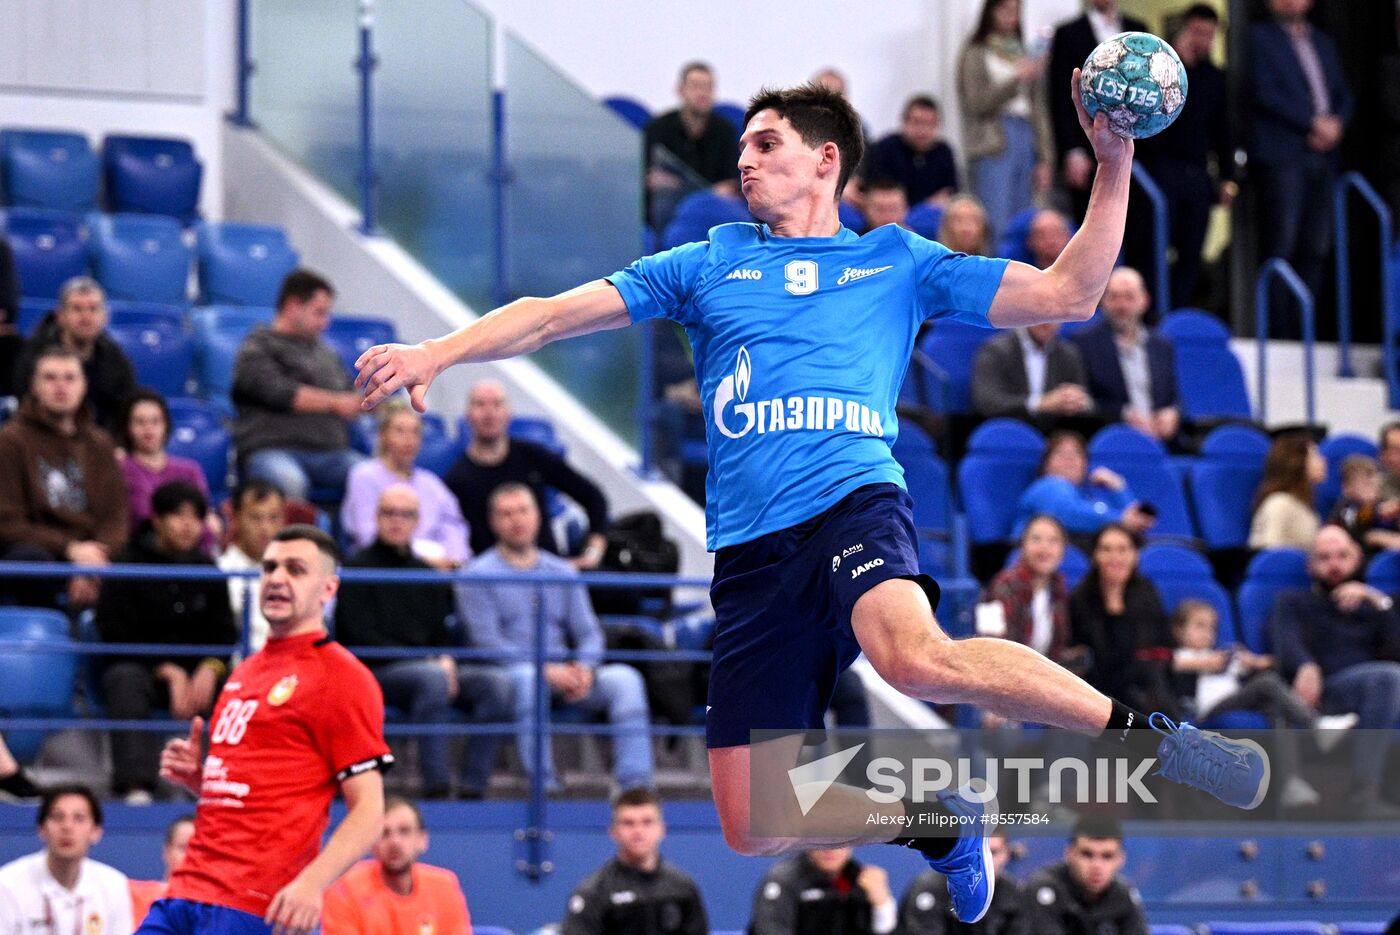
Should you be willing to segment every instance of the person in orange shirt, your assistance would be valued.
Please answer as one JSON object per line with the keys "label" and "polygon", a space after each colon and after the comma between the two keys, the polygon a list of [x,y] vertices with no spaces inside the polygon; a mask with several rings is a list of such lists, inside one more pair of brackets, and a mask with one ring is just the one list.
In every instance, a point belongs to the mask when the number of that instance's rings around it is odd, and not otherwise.
{"label": "person in orange shirt", "polygon": [[139,927],[154,903],[166,896],[171,872],[183,862],[188,843],[194,832],[194,815],[182,815],[174,820],[167,828],[162,849],[162,858],[165,869],[164,877],[160,881],[129,880],[134,923]]}
{"label": "person in orange shirt", "polygon": [[449,870],[417,862],[428,847],[429,837],[419,808],[407,799],[391,796],[385,803],[383,832],[373,851],[373,858],[358,863],[324,894],[321,935],[470,935],[472,930],[466,899],[455,874]]}

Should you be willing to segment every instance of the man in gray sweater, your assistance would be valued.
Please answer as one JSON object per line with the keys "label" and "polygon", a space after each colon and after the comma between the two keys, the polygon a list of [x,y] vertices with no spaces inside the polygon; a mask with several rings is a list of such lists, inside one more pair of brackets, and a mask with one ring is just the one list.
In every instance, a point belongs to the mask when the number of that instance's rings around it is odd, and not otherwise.
{"label": "man in gray sweater", "polygon": [[360,414],[359,395],[350,391],[350,380],[338,355],[321,337],[329,322],[334,290],[330,283],[312,271],[296,269],[286,277],[279,293],[276,317],[270,327],[256,329],[245,338],[235,361],[232,397],[238,411],[234,433],[240,467],[245,478],[267,479],[289,498],[306,499],[312,487],[331,488],[339,500],[349,469],[364,457],[349,446],[348,423]]}

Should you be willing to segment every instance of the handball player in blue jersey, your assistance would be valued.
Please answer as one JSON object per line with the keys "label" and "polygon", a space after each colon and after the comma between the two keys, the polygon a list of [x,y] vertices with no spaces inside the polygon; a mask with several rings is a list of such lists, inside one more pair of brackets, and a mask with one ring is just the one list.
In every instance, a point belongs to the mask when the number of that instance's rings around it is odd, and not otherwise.
{"label": "handball player in blue jersey", "polygon": [[[706,416],[710,466],[707,484],[708,545],[716,554],[712,590],[716,630],[706,729],[714,797],[727,843],[747,855],[890,839],[863,816],[844,838],[764,838],[750,831],[750,730],[785,730],[795,766],[804,730],[819,728],[838,675],[861,651],[887,682],[909,695],[936,703],[973,703],[1005,717],[1055,726],[1157,752],[1162,773],[1243,808],[1258,805],[1267,786],[1268,761],[1256,743],[1230,740],[1132,710],[1022,644],[996,639],[949,640],[934,620],[939,587],[919,570],[911,503],[890,448],[896,433],[895,404],[919,326],[927,319],[952,319],[1000,328],[1089,319],[1104,291],[1123,238],[1134,144],[1111,133],[1104,116],[1090,120],[1073,94],[1099,165],[1084,224],[1046,271],[1008,260],[961,255],[891,224],[858,236],[838,222],[837,201],[862,153],[861,120],[843,97],[812,84],[758,93],[747,110],[739,157],[742,193],[756,222],[712,228],[708,239],[641,259],[622,271],[550,298],[519,299],[438,340],[369,348],[356,363],[366,409],[403,387],[421,412],[429,383],[447,366],[526,354],[552,341],[660,317],[679,322],[689,335]],[[994,878],[980,820],[971,820],[956,840],[899,837],[947,876],[957,915],[970,922],[986,912]],[[817,807],[869,816],[872,803],[858,790],[835,785]],[[976,796],[954,792],[932,808],[980,819]],[[910,817],[923,806],[896,802],[887,817]]]}

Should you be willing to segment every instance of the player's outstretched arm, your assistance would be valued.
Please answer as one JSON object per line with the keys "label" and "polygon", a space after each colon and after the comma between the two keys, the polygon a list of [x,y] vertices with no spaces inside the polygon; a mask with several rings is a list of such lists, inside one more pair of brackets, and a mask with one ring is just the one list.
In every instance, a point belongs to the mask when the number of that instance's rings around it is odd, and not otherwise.
{"label": "player's outstretched arm", "polygon": [[382,772],[370,770],[343,780],[340,787],[347,806],[347,814],[335,830],[320,853],[288,884],[275,895],[266,913],[265,923],[274,926],[274,935],[309,935],[320,923],[323,892],[352,865],[367,853],[382,833],[384,802]]}
{"label": "player's outstretched arm", "polygon": [[1093,315],[1122,246],[1130,186],[1134,145],[1131,139],[1119,137],[1109,127],[1107,117],[1102,111],[1090,120],[1078,93],[1079,71],[1076,67],[1072,74],[1071,93],[1081,126],[1091,144],[1098,164],[1084,221],[1056,261],[1044,271],[1016,261],[1009,264],[989,312],[989,322],[998,327],[1018,327],[1042,322],[1086,320]]}
{"label": "player's outstretched arm", "polygon": [[365,392],[363,408],[370,409],[402,387],[409,387],[412,405],[420,412],[426,411],[425,394],[430,383],[443,370],[455,364],[496,360],[530,353],[555,340],[626,326],[630,321],[626,306],[618,290],[606,280],[596,280],[550,298],[523,298],[496,309],[481,318],[445,336],[412,345],[393,344],[372,346],[357,359],[355,386]]}

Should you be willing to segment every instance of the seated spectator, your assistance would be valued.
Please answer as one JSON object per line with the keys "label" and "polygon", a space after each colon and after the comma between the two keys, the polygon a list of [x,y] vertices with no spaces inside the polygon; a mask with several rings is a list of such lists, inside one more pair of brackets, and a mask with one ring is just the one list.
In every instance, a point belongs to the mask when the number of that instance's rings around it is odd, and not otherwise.
{"label": "seated spectator", "polygon": [[1321,525],[1313,505],[1315,487],[1326,479],[1327,463],[1310,437],[1302,432],[1277,437],[1268,451],[1260,484],[1255,494],[1248,545],[1249,549],[1287,548],[1310,549]]}
{"label": "seated spectator", "polygon": [[324,893],[321,935],[410,935],[468,933],[472,930],[466,899],[455,872],[420,862],[430,843],[420,808],[407,800],[393,795],[385,801],[382,833],[373,848],[372,857],[354,865]]}
{"label": "seated spectator", "polygon": [[[120,423],[120,466],[127,493],[129,525],[133,533],[151,516],[151,496],[157,488],[168,482],[181,481],[196,487],[208,498],[209,488],[203,471],[198,463],[190,459],[167,454],[166,447],[172,429],[169,410],[163,395],[147,389],[138,389],[126,401]],[[207,552],[223,528],[217,513],[211,510],[206,520],[209,529],[202,542]]]}
{"label": "seated spectator", "polygon": [[[116,579],[106,582],[96,610],[96,625],[105,643],[124,643],[228,645],[231,653],[217,657],[173,656],[108,657],[103,665],[102,688],[110,718],[148,720],[156,708],[168,707],[172,718],[183,721],[211,711],[237,636],[224,582],[181,579]],[[120,553],[115,561],[124,564],[213,566],[213,561],[198,548],[208,504],[202,493],[194,486],[177,480],[155,490],[149,527]],[[113,731],[113,788],[131,804],[148,804],[155,787],[163,738],[149,731]]]}
{"label": "seated spectator", "polygon": [[958,190],[958,177],[952,148],[940,138],[940,112],[938,103],[932,97],[920,94],[909,98],[902,110],[900,131],[886,136],[871,146],[867,153],[862,178],[887,178],[896,180],[903,186],[908,204],[912,206],[922,203],[943,204]]}
{"label": "seated spectator", "polygon": [[87,406],[97,425],[114,434],[119,430],[119,422],[124,402],[136,388],[136,376],[129,358],[106,330],[109,318],[103,290],[95,280],[81,275],[67,281],[60,290],[57,308],[40,322],[25,344],[15,375],[15,387],[24,392],[31,384],[35,366],[42,352],[51,347],[63,347],[75,354],[81,363],[87,385]]}
{"label": "seated spectator", "polygon": [[345,533],[357,547],[366,547],[373,542],[377,532],[376,511],[382,491],[393,485],[406,483],[418,494],[421,516],[413,537],[413,551],[416,556],[438,570],[450,570],[460,567],[467,558],[467,528],[456,498],[434,473],[413,465],[422,447],[422,418],[404,403],[393,401],[380,410],[376,457],[358,464],[350,471],[341,510],[341,522]]}
{"label": "seated spectator", "polygon": [[889,886],[888,875],[881,867],[856,861],[850,847],[807,850],[772,866],[755,892],[748,935],[827,935],[834,932],[883,935],[895,930],[898,920],[898,908]]}
{"label": "seated spectator", "polygon": [[950,198],[942,213],[937,240],[952,251],[969,255],[990,256],[990,235],[986,213],[981,203],[975,196],[968,194],[958,194]]}
{"label": "seated spectator", "polygon": [[[231,498],[233,513],[231,525],[232,541],[226,545],[217,562],[218,567],[225,571],[255,571],[260,569],[263,552],[284,525],[285,500],[278,489],[266,481],[250,480],[236,488]],[[248,645],[252,653],[260,650],[268,638],[269,626],[261,610],[261,576],[230,578],[228,582],[230,605],[240,630],[244,619],[246,596],[249,626]]]}
{"label": "seated spectator", "polygon": [[1065,418],[1090,418],[1095,408],[1086,387],[1087,380],[1082,359],[1076,344],[1059,338],[1059,324],[1049,323],[1002,331],[981,345],[975,358],[972,383],[972,400],[974,411],[984,417],[1009,417],[1023,419],[1044,430],[1054,430]]}
{"label": "seated spectator", "polygon": [[1093,933],[1097,935],[1146,935],[1148,927],[1136,890],[1119,875],[1126,859],[1121,828],[1113,818],[1090,814],[1079,819],[1074,828],[1062,862],[1045,868],[1028,878],[1021,890],[1025,897],[1017,924],[1029,933]]}
{"label": "seated spectator", "polygon": [[979,635],[1004,638],[1026,645],[1053,660],[1062,661],[1068,647],[1070,635],[1068,586],[1061,568],[1067,545],[1066,529],[1054,516],[1035,515],[1023,528],[1019,541],[1020,552],[1015,562],[994,577],[983,593],[980,603],[989,609],[978,609],[977,630]]}
{"label": "seated spectator", "polygon": [[[909,209],[909,205],[902,184],[896,180],[885,178],[869,180],[864,186],[862,202],[862,213],[867,223],[867,231],[890,224],[907,227],[906,221]],[[853,190],[857,186],[847,186]]]}
{"label": "seated spectator", "polygon": [[1142,323],[1151,300],[1140,274],[1131,268],[1119,267],[1112,272],[1102,300],[1104,320],[1071,333],[1068,338],[1077,344],[1083,357],[1089,390],[1101,415],[1109,421],[1121,420],[1148,435],[1170,444],[1176,443],[1182,422],[1174,353],[1170,340]]}
{"label": "seated spectator", "polygon": [[154,903],[167,897],[170,874],[183,863],[188,844],[194,832],[194,815],[188,814],[178,817],[168,825],[164,837],[161,855],[165,873],[160,881],[130,880],[129,887],[131,895],[133,919],[136,926],[140,926]]}
{"label": "seated spectator", "polygon": [[22,352],[24,341],[18,330],[18,324],[20,293],[18,277],[13,255],[13,250],[4,234],[0,232],[0,397],[17,395],[17,386],[14,381],[14,374],[19,357]]}
{"label": "seated spectator", "polygon": [[87,857],[90,851],[103,837],[103,817],[101,804],[91,790],[81,785],[55,787],[44,794],[38,813],[38,833],[45,849],[11,861],[0,868],[0,932],[11,933],[45,932],[90,935],[130,935],[134,929],[127,876],[112,867]]}
{"label": "seated spectator", "polygon": [[41,793],[10,751],[2,736],[0,736],[0,801],[9,802],[21,802],[31,800],[37,800]]}
{"label": "seated spectator", "polygon": [[[709,185],[718,194],[733,196],[738,195],[738,134],[728,120],[714,112],[715,78],[712,66],[695,60],[682,67],[677,85],[680,107],[652,118],[644,130],[645,183],[650,207],[648,217],[653,227],[663,230],[680,198],[694,190],[694,181]],[[675,162],[658,160],[658,147]],[[676,171],[681,166],[694,176],[689,180]]]}
{"label": "seated spectator", "polygon": [[1386,423],[1381,429],[1378,444],[1378,459],[1384,472],[1381,496],[1383,500],[1400,499],[1400,421]]}
{"label": "seated spectator", "polygon": [[1151,512],[1138,502],[1122,477],[1102,465],[1089,474],[1087,451],[1083,437],[1075,432],[1063,431],[1054,433],[1048,440],[1039,470],[1039,477],[1021,495],[1018,506],[1017,537],[1032,517],[1043,514],[1056,518],[1074,538],[1092,536],[1109,523],[1120,523],[1134,533],[1143,533],[1156,522]]}
{"label": "seated spectator", "polygon": [[[453,611],[453,591],[446,579],[440,584],[341,583],[335,614],[337,640],[349,648],[388,647],[441,650],[456,644],[447,622]],[[403,709],[417,723],[443,723],[454,705],[480,723],[505,724],[511,715],[510,683],[495,665],[459,664],[451,655],[440,654],[421,659],[365,659],[366,664],[379,682],[387,704]],[[346,568],[427,570],[431,567],[412,553],[413,534],[420,521],[419,499],[413,488],[403,484],[387,487],[378,499],[376,539],[344,562]],[[463,798],[479,799],[485,795],[502,737],[494,733],[469,736],[460,792]],[[420,736],[417,749],[425,799],[451,798],[446,734]]]}
{"label": "seated spectator", "polygon": [[238,413],[234,426],[234,438],[243,477],[267,479],[290,498],[306,500],[313,485],[334,490],[338,501],[348,473],[364,457],[350,447],[347,423],[361,415],[361,395],[353,391],[344,366],[336,352],[321,337],[330,320],[334,289],[325,278],[300,268],[287,275],[278,296],[276,316],[271,326],[255,328],[244,340],[235,359],[232,394]]}
{"label": "seated spectator", "polygon": [[[30,389],[15,418],[0,429],[0,559],[30,561],[66,561],[78,566],[104,566],[127,542],[126,494],[119,471],[115,469],[116,451],[109,434],[93,425],[85,405],[86,381],[76,353],[58,345],[42,350],[34,360]],[[0,579],[0,592],[27,606],[55,606],[55,585],[51,580]],[[76,576],[66,585],[70,611],[79,610],[97,601],[97,579]]]}
{"label": "seated spectator", "polygon": [[1069,219],[1062,212],[1046,207],[1035,214],[1029,226],[1026,241],[1026,247],[1031,256],[1031,261],[1038,269],[1047,269],[1055,262],[1068,244],[1072,235]]}
{"label": "seated spectator", "polygon": [[1355,744],[1353,769],[1356,780],[1348,801],[1362,814],[1376,818],[1400,818],[1400,805],[1382,797],[1382,782],[1391,736],[1400,719],[1400,618],[1389,596],[1357,579],[1362,567],[1362,551],[1343,528],[1328,524],[1318,532],[1308,558],[1313,587],[1284,592],[1277,598],[1271,621],[1272,640],[1281,672],[1306,705],[1329,714],[1357,713],[1357,728],[1373,731],[1366,742]]}
{"label": "seated spectator", "polygon": [[613,800],[610,836],[617,846],[616,856],[584,879],[571,893],[560,935],[607,935],[624,932],[649,932],[659,929],[684,935],[708,935],[709,930],[703,901],[694,881],[687,873],[661,859],[660,847],[666,832],[660,797],[650,789],[627,789]]}
{"label": "seated spectator", "polygon": [[[649,730],[650,714],[643,678],[634,667],[622,663],[602,664],[604,638],[583,585],[462,584],[458,603],[474,646],[512,653],[533,652],[538,615],[545,615],[546,653],[568,653],[572,659],[546,663],[544,674],[553,707],[572,707],[590,715],[602,715],[614,728],[614,774],[618,787],[651,786],[653,766]],[[525,484],[509,483],[494,489],[488,502],[488,518],[498,543],[481,554],[468,566],[468,574],[481,577],[537,572],[573,577],[577,572],[570,564],[537,547],[541,517],[534,494]],[[505,667],[513,685],[518,751],[527,771],[534,772],[533,745],[536,670],[532,662],[512,661]],[[558,788],[549,749],[540,768],[547,787]]]}
{"label": "seated spectator", "polygon": [[[541,516],[547,516],[546,487],[555,488],[578,503],[588,515],[589,529],[582,553],[569,561],[576,569],[594,570],[605,554],[609,505],[597,485],[570,467],[563,458],[541,445],[509,437],[508,431],[511,415],[504,386],[495,380],[483,380],[472,387],[467,400],[466,416],[472,435],[465,452],[445,474],[445,484],[457,498],[470,531],[470,549],[477,555],[494,545],[497,540],[488,520],[488,501],[493,491],[505,483],[522,483],[530,489]],[[537,546],[556,555],[564,554],[548,522],[539,523]]]}
{"label": "seated spectator", "polygon": [[1093,544],[1091,569],[1070,595],[1071,645],[1084,647],[1089,655],[1085,679],[1095,688],[1140,710],[1174,713],[1176,708],[1167,680],[1172,641],[1167,617],[1156,586],[1138,570],[1139,544],[1134,534],[1119,523],[1108,523],[1098,533]]}
{"label": "seated spectator", "polygon": [[1362,547],[1368,557],[1384,549],[1400,549],[1400,528],[1396,525],[1400,516],[1400,499],[1381,500],[1382,472],[1377,460],[1364,454],[1353,454],[1343,460],[1340,470],[1342,485],[1341,495],[1332,512],[1329,522],[1342,526]]}
{"label": "seated spectator", "polygon": [[[903,935],[946,935],[965,931],[969,928],[957,921],[947,894],[947,885],[944,877],[935,871],[927,869],[912,881],[900,901],[898,931]],[[995,870],[995,885],[989,910],[974,930],[999,935],[1011,935],[1021,911],[1023,896],[1020,885],[1006,869],[1012,854],[1007,840],[1006,825],[998,824],[987,831],[988,845]]]}

